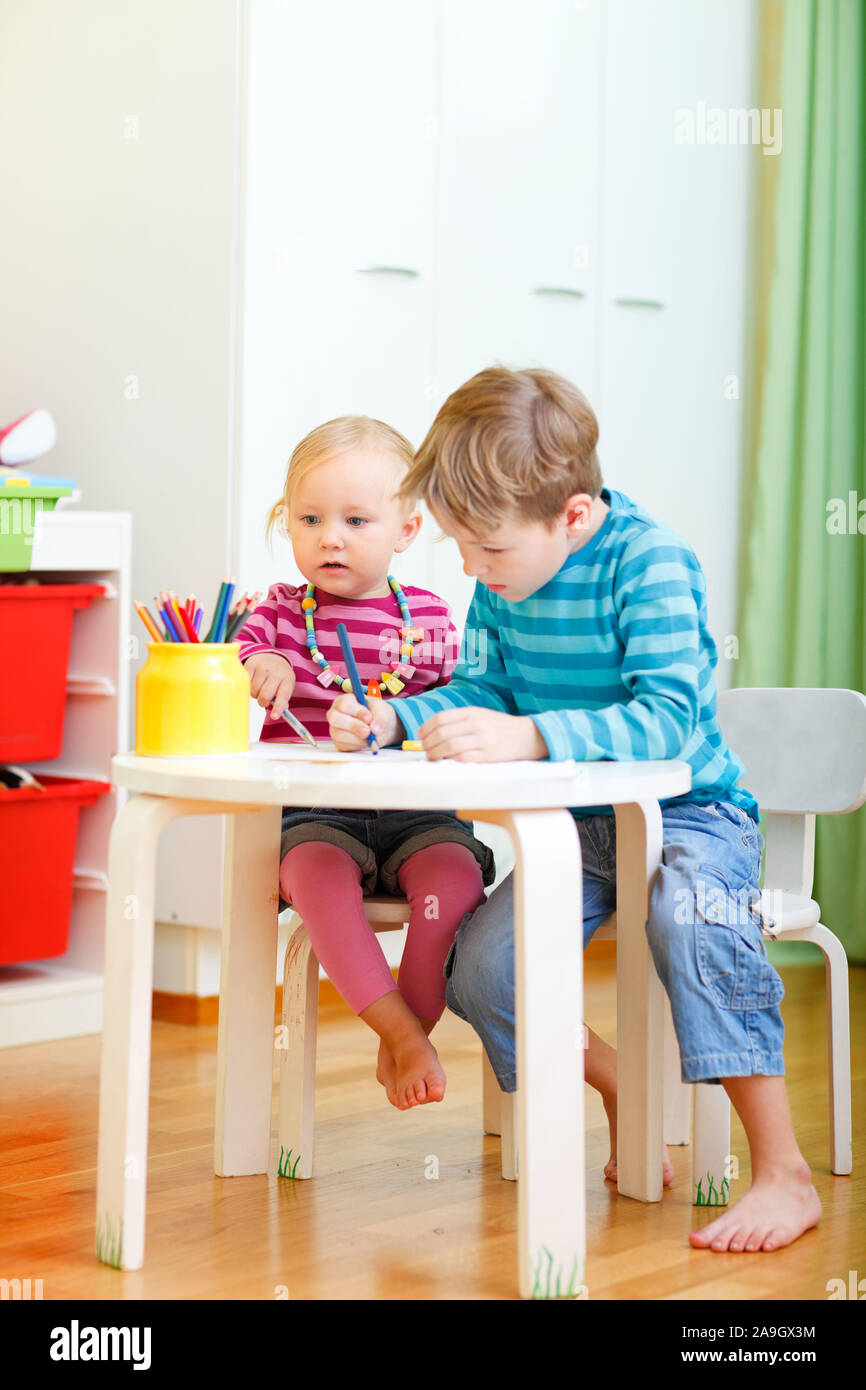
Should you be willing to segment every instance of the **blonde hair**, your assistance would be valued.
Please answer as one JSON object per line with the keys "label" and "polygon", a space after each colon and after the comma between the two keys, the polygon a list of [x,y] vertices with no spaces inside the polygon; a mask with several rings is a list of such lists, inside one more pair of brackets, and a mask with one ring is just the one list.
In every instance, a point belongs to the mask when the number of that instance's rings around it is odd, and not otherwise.
{"label": "blonde hair", "polygon": [[440,409],[417,454],[400,492],[421,498],[436,511],[477,535],[494,529],[509,515],[550,524],[561,512],[568,498],[579,492],[598,497],[603,481],[595,450],[599,431],[596,417],[587,399],[571,382],[551,371],[536,369],[514,371],[498,366],[481,371],[451,394]]}
{"label": "blonde hair", "polygon": [[[289,540],[287,525],[293,497],[304,478],[316,467],[357,447],[367,445],[377,446],[396,461],[401,471],[410,469],[414,458],[414,448],[403,435],[382,421],[366,416],[343,416],[331,420],[317,427],[301,440],[290,457],[282,496],[271,508],[267,518],[265,536],[269,545],[273,529]],[[401,487],[399,494],[402,505],[408,510],[415,499]]]}

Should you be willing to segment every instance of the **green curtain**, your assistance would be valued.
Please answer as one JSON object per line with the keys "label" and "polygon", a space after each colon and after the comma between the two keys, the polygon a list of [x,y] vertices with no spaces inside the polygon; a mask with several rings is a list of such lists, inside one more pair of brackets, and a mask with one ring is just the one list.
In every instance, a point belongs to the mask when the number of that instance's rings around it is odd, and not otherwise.
{"label": "green curtain", "polygon": [[[771,272],[762,313],[753,381],[759,398],[746,460],[739,621],[740,646],[734,684],[749,686],[800,686],[866,688],[866,504],[866,440],[864,324],[866,299],[866,5],[862,0],[786,0],[769,8],[773,24],[781,17],[781,58],[778,77],[783,137],[772,186],[772,206],[762,205],[761,216],[770,218]],[[822,919],[842,938],[851,960],[866,961],[866,808],[848,816],[818,818],[815,896],[822,906]]]}

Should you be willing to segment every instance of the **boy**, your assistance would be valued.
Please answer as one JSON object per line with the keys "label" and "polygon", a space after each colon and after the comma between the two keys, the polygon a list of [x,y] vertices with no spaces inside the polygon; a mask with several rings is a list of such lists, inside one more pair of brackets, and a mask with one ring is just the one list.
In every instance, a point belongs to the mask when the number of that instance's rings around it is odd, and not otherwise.
{"label": "boy", "polygon": [[[420,737],[428,757],[464,760],[679,758],[692,766],[692,791],[662,804],[664,857],[652,891],[647,932],[657,970],[670,997],[685,1081],[722,1082],[746,1130],[752,1157],[752,1188],[738,1203],[690,1238],[692,1245],[720,1250],[772,1250],[788,1244],[820,1220],[821,1206],[793,1133],[783,1074],[782,982],[765,956],[758,916],[742,907],[757,894],[762,844],[755,798],[735,784],[744,767],[725,745],[716,719],[715,648],[706,625],[705,581],[697,558],[683,541],[622,494],[604,489],[595,449],[599,431],[593,411],[577,388],[552,372],[491,368],[473,377],[444,402],[420,450],[404,488],[425,500],[438,525],[457,540],[466,573],[478,579],[466,627],[486,634],[486,661],[471,669],[462,663],[446,688],[364,711],[347,695],[336,700],[328,719],[339,747],[360,748],[371,723],[381,744]],[[502,1090],[515,1090],[512,893],[509,879],[461,927],[446,964],[448,1007],[471,1023],[482,1039]],[[575,811],[583,858],[585,941],[615,906],[615,823],[610,807]],[[615,1177],[616,1072],[614,1051],[590,1032],[585,1079],[601,1092],[611,1126],[612,1157],[604,1172]]]}

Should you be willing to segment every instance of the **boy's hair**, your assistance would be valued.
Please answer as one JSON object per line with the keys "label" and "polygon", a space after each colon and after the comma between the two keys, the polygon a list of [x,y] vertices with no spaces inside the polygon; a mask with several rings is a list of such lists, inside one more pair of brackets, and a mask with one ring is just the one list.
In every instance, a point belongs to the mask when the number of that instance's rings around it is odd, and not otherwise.
{"label": "boy's hair", "polygon": [[508,515],[550,524],[573,494],[584,493],[597,498],[602,488],[602,476],[595,451],[599,424],[587,399],[570,381],[544,368],[514,371],[498,365],[479,372],[450,395],[440,409],[421,446],[400,492],[422,499],[436,511],[478,536],[497,528]]}
{"label": "boy's hair", "polygon": [[[408,439],[392,427],[375,418],[351,415],[335,418],[317,427],[301,440],[290,457],[282,496],[270,509],[266,524],[266,540],[269,544],[274,527],[284,538],[288,539],[287,523],[294,496],[300,483],[314,468],[355,448],[367,445],[377,447],[395,460],[395,475],[402,474],[413,466],[414,450]],[[402,506],[408,510],[414,502],[414,496],[402,488],[397,492]]]}

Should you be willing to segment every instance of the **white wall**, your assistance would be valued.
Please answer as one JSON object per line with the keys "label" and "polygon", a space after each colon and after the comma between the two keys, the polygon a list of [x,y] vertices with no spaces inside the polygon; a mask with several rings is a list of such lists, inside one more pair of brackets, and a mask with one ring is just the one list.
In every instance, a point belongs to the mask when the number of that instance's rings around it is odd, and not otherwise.
{"label": "white wall", "polygon": [[[57,418],[58,442],[41,467],[77,479],[87,509],[132,511],[133,596],[150,604],[157,588],[194,589],[209,607],[232,560],[232,406],[240,5],[237,0],[4,0],[0,12],[0,145],[4,153],[0,189],[0,286],[4,331],[0,357],[0,421],[7,423],[30,408],[46,406]],[[219,922],[219,826],[204,819],[168,827],[161,840],[158,915],[193,921]],[[146,655],[144,630],[133,611],[130,626],[143,643],[132,659],[131,725],[134,729],[134,678]]]}
{"label": "white wall", "polygon": [[76,477],[87,508],[133,510],[133,593],[150,602],[155,587],[196,588],[209,600],[229,559],[231,328],[233,261],[238,3],[234,0],[88,0],[84,6],[61,0],[5,0],[0,13],[0,129],[4,154],[0,196],[0,269],[5,327],[0,376],[0,419],[43,405],[56,416],[59,440],[44,469]]}

